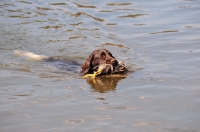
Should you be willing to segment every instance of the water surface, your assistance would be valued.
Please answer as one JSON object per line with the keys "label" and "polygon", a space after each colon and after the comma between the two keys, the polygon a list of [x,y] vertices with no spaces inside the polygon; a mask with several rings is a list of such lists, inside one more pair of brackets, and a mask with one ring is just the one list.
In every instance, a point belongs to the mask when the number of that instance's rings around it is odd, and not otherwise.
{"label": "water surface", "polygon": [[[199,132],[200,128],[199,124],[200,120],[200,68],[200,23],[200,0],[175,0],[161,1],[157,0],[149,1],[130,0],[122,1],[118,0],[102,1],[95,1],[71,0],[67,1],[45,0],[41,1],[37,0],[0,0],[0,7],[0,108],[0,131],[5,132],[13,131],[17,132],[28,131],[58,132],[75,131],[89,131],[93,132],[100,131],[130,131],[145,132],[143,131],[162,132]],[[82,64],[94,49],[105,48],[111,51],[116,58],[125,62],[135,72],[131,73],[126,77],[100,77],[95,80],[87,79],[82,79],[78,73],[80,69],[72,70],[62,63],[54,63],[30,61],[14,55],[14,50],[22,50],[49,56],[59,56]]]}

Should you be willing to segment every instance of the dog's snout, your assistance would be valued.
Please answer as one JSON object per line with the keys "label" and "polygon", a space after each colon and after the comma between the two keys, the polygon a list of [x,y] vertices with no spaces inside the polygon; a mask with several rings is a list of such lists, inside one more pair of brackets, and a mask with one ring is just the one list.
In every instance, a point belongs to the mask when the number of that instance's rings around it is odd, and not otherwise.
{"label": "dog's snout", "polygon": [[111,63],[113,64],[117,61],[115,59],[111,59]]}
{"label": "dog's snout", "polygon": [[107,59],[107,64],[112,64],[113,65],[117,64],[117,63],[116,59],[112,58],[108,60]]}
{"label": "dog's snout", "polygon": [[114,66],[118,65],[118,61],[114,59],[112,63]]}

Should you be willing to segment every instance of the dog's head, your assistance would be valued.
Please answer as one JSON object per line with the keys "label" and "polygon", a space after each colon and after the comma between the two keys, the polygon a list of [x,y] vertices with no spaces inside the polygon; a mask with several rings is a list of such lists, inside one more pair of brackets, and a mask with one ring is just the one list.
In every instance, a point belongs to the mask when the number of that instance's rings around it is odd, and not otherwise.
{"label": "dog's head", "polygon": [[118,65],[118,62],[112,55],[108,50],[104,49],[97,49],[99,50],[95,50],[88,58],[84,64],[83,64],[81,73],[85,74],[92,73],[95,71],[97,71],[99,66],[102,64],[108,64],[114,67]]}

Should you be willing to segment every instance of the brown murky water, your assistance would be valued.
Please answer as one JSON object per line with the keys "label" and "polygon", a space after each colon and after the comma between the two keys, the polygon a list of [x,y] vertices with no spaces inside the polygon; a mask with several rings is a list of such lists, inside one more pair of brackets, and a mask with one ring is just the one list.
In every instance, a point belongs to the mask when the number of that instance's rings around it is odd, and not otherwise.
{"label": "brown murky water", "polygon": [[[95,132],[115,131],[146,132],[200,132],[200,37],[200,0],[175,0],[161,1],[157,0],[149,1],[145,0],[109,1],[65,0],[60,1],[52,0],[0,0],[0,132],[7,132],[37,131],[48,132],[84,131]],[[77,62],[82,64],[91,52],[99,48],[108,48],[116,58],[125,62],[134,72],[123,78],[113,77],[98,77],[96,81],[83,79],[78,75],[79,69],[72,69],[63,63],[57,62],[50,62],[52,63],[29,61],[20,57],[14,56],[13,50],[22,50],[50,56],[60,56]]]}

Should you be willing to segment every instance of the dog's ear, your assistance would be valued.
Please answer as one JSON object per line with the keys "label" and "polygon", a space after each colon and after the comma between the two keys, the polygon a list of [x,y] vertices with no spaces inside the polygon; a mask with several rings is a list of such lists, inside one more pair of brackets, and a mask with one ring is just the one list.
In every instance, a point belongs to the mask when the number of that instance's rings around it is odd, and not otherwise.
{"label": "dog's ear", "polygon": [[91,54],[86,61],[82,66],[82,70],[81,73],[85,74],[89,73],[92,67],[91,65],[92,65],[93,58],[93,54]]}
{"label": "dog's ear", "polygon": [[82,65],[82,69],[81,73],[85,74],[88,73],[91,67],[90,65],[90,61],[89,60],[85,60],[87,61]]}

